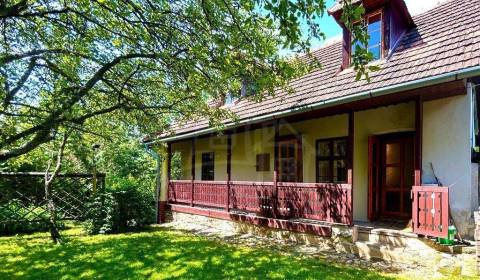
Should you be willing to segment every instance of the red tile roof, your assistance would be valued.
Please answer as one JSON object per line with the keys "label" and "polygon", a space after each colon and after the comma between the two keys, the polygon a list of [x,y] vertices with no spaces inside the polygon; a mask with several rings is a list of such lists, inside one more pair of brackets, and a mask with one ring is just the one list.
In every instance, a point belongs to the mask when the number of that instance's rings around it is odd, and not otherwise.
{"label": "red tile roof", "polygon": [[[355,81],[355,72],[349,69],[339,72],[342,61],[342,42],[334,43],[314,51],[313,54],[318,57],[323,67],[295,80],[290,83],[294,90],[293,95],[283,91],[278,91],[274,97],[269,97],[260,103],[244,99],[229,108],[238,115],[240,120],[246,120],[251,118],[292,109],[300,108],[306,105],[327,101],[385,87],[443,74],[480,65],[480,0],[451,0],[424,13],[413,17],[416,27],[406,33],[402,38],[394,52],[389,58],[379,62],[382,69],[371,74],[371,82],[361,81]],[[209,128],[207,119],[174,125],[172,129],[177,135]]]}

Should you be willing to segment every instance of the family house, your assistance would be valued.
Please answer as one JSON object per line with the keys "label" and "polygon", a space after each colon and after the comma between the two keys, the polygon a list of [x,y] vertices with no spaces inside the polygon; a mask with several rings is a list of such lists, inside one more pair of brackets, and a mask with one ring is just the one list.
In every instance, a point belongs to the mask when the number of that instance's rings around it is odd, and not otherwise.
{"label": "family house", "polygon": [[[159,222],[163,221],[165,208],[174,211],[328,236],[333,225],[341,224],[349,226],[385,221],[402,223],[416,234],[430,236],[446,236],[448,225],[454,224],[462,235],[473,236],[473,211],[479,207],[478,168],[479,136],[478,113],[480,74],[480,0],[451,0],[417,16],[411,16],[403,0],[363,0],[366,9],[365,20],[370,38],[367,48],[373,53],[380,70],[371,74],[371,81],[355,81],[355,72],[350,68],[351,38],[349,31],[343,26],[343,41],[330,44],[313,52],[324,67],[291,82],[294,93],[280,92],[259,103],[243,98],[228,101],[227,107],[238,115],[238,122],[228,123],[221,134],[208,126],[208,121],[194,121],[173,127],[175,134],[158,136],[145,144],[165,143],[159,201]],[[170,174],[171,156],[174,152],[180,154],[182,176],[175,181]],[[328,11],[341,24],[342,4],[338,3]]]}

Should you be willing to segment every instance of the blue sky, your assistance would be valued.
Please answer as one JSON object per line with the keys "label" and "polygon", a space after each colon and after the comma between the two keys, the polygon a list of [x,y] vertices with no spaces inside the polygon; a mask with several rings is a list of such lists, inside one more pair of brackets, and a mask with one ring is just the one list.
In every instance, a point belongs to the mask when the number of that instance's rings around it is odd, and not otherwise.
{"label": "blue sky", "polygon": [[[326,36],[326,41],[322,41],[316,40],[312,41],[312,49],[320,47],[329,41],[341,38],[341,29],[334,19],[325,12],[324,16],[320,20],[320,26],[322,31]],[[407,6],[411,14],[414,15],[425,11],[437,5],[439,3],[447,1],[445,0],[405,0]],[[327,0],[326,3],[327,8],[332,7],[336,0]],[[305,30],[307,29],[306,23],[304,26]]]}

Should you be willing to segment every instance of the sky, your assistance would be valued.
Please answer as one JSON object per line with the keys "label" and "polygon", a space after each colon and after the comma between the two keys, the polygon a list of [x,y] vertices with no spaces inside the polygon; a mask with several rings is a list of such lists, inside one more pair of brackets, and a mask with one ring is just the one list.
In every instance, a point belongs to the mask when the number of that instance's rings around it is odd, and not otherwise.
{"label": "sky", "polygon": [[[334,19],[326,12],[324,16],[321,18],[320,23],[321,29],[324,33],[326,37],[326,41],[320,41],[318,40],[312,41],[312,49],[320,47],[332,41],[341,40],[341,29]],[[412,16],[421,13],[434,7],[440,3],[447,1],[445,0],[405,0],[407,6]],[[327,8],[333,6],[335,0],[327,0]],[[303,27],[306,29],[306,25]]]}

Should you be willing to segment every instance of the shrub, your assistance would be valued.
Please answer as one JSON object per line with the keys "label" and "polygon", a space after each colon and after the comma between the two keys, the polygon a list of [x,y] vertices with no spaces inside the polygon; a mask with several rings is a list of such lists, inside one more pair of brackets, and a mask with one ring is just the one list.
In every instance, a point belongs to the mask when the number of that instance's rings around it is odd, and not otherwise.
{"label": "shrub", "polygon": [[133,187],[127,187],[119,191],[107,190],[102,193],[98,193],[93,197],[88,205],[89,212],[87,214],[87,219],[84,223],[84,227],[87,233],[92,234],[98,234],[113,233],[137,230],[142,228],[154,222],[155,212],[155,206],[153,198],[149,193]]}
{"label": "shrub", "polygon": [[119,206],[118,231],[128,231],[140,229],[154,222],[155,218],[155,202],[151,194],[141,189],[133,188],[134,187],[113,193]]}
{"label": "shrub", "polygon": [[86,219],[83,224],[85,231],[89,234],[101,234],[110,233],[115,231],[118,218],[118,204],[113,194],[106,192],[99,192],[90,198],[89,202],[87,204],[87,208]]}

